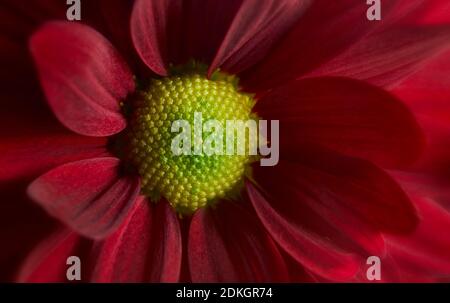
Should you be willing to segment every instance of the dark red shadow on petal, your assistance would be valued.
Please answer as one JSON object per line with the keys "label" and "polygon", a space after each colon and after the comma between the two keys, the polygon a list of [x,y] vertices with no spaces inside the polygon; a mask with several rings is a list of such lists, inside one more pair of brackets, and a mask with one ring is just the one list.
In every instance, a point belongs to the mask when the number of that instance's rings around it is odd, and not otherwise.
{"label": "dark red shadow on petal", "polygon": [[22,260],[37,243],[46,235],[51,232],[56,222],[47,216],[41,208],[30,200],[26,194],[26,188],[30,180],[20,180],[22,181],[4,182],[0,185],[0,242],[2,246],[0,250],[0,281],[5,282],[9,282],[13,281],[13,276],[16,272],[18,266]]}
{"label": "dark red shadow on petal", "polygon": [[450,261],[448,257],[450,254],[450,240],[448,236],[448,231],[450,227],[450,212],[431,199],[427,198],[426,195],[422,196],[414,195],[413,200],[418,210],[421,222],[414,234],[403,237],[386,236],[387,248],[388,253],[391,259],[386,265],[396,270],[398,276],[387,276],[385,280],[392,282],[450,282]]}
{"label": "dark red shadow on petal", "polygon": [[220,67],[222,69],[234,74],[239,73],[253,65],[264,57],[273,47],[292,25],[296,22],[309,6],[310,2],[306,1],[274,0],[269,1],[251,0],[243,1],[232,22],[209,68],[208,73],[210,75]]}
{"label": "dark red shadow on petal", "polygon": [[[286,161],[285,167],[291,167],[289,179],[289,168],[285,169],[285,179],[295,184],[295,180],[303,180],[313,188],[318,186],[325,198],[329,194],[333,197],[342,198],[341,202],[351,209],[367,223],[380,231],[397,234],[406,234],[415,230],[419,221],[415,208],[401,186],[386,172],[370,162],[356,158],[350,157],[316,146],[304,146],[302,151],[286,151],[281,162]],[[269,173],[284,168],[280,166],[266,167],[254,166],[255,174],[264,177],[270,177]]]}
{"label": "dark red shadow on petal", "polygon": [[316,276],[312,274],[301,264],[280,248],[281,251],[289,272],[289,282],[294,283],[305,283],[320,282],[321,278]]}
{"label": "dark red shadow on petal", "polygon": [[247,191],[258,215],[261,221],[272,237],[282,248],[298,262],[312,272],[318,275],[329,278],[335,281],[341,281],[350,279],[355,275],[360,265],[360,263],[356,255],[341,250],[325,239],[309,231],[300,227],[294,222],[288,220],[284,217],[275,209],[268,202],[254,185],[247,183]]}
{"label": "dark red shadow on petal", "polygon": [[412,234],[419,222],[415,208],[399,185],[387,174],[369,162],[345,156],[320,148],[305,145],[302,150],[289,150],[284,152],[278,165],[271,167],[253,166],[254,178],[260,189],[251,184],[247,184],[247,191],[259,217],[272,236],[284,250],[313,274],[329,281],[353,280],[365,265],[365,261],[369,255],[384,255],[384,242],[380,232],[399,234]]}
{"label": "dark red shadow on petal", "polygon": [[392,26],[382,30],[374,32],[360,40],[343,53],[307,75],[307,77],[334,76],[350,77],[356,79],[362,80],[375,85],[383,87],[394,87],[401,81],[420,69],[425,63],[441,52],[450,49],[450,25],[443,26]]}
{"label": "dark red shadow on petal", "polygon": [[313,143],[321,145],[352,156],[363,158],[374,162],[384,167],[406,167],[413,163],[420,155],[425,144],[424,136],[416,119],[409,110],[402,102],[383,90],[362,82],[345,78],[331,77],[316,78],[293,81],[276,89],[263,97],[255,106],[255,110],[265,119],[270,119],[280,120],[280,150],[301,150],[305,144]]}
{"label": "dark red shadow on petal", "polygon": [[50,169],[62,164],[82,159],[106,156],[108,155],[103,138],[92,138],[84,137],[68,132],[63,132],[59,133],[50,131],[48,134],[38,134],[22,135],[17,137],[4,139],[3,143],[0,147],[0,165],[3,169],[0,173],[0,180],[3,181],[34,177],[39,175]]}
{"label": "dark red shadow on petal", "polygon": [[246,210],[234,202],[221,200],[216,209],[201,209],[196,212],[191,222],[188,245],[189,263],[192,281],[197,282],[274,282],[287,281],[289,277],[285,263],[276,245],[266,232],[261,224]]}
{"label": "dark red shadow on petal", "polygon": [[241,7],[245,6],[248,0],[211,1],[197,0],[174,1],[168,0],[153,1],[137,0],[134,6],[131,22],[131,29],[134,45],[143,62],[157,74],[166,75],[170,64],[184,64],[193,59],[209,65],[213,60],[233,21]]}
{"label": "dark red shadow on petal", "polygon": [[127,61],[128,64],[132,69],[135,74],[141,71],[144,67],[133,45],[130,29],[131,14],[134,3],[134,1],[124,0],[101,0],[92,2],[97,4],[95,12],[97,14],[96,18],[101,20],[102,31],[105,35],[121,53]]}
{"label": "dark red shadow on petal", "polygon": [[428,117],[434,121],[446,124],[450,123],[450,105],[448,101],[450,94],[450,51],[447,51],[429,61],[429,62],[394,88],[393,87],[392,92],[410,107],[412,111],[418,115]]}
{"label": "dark red shadow on petal", "polygon": [[438,174],[445,178],[450,179],[450,102],[447,101],[450,99],[450,51],[436,57],[416,73],[408,78],[396,87],[393,91],[415,114],[427,138],[427,143],[423,155],[415,166],[413,170],[431,172],[434,174]]}
{"label": "dark red shadow on petal", "polygon": [[[341,53],[366,34],[378,26],[377,22],[370,22],[365,18],[368,7],[366,3],[359,0],[343,0],[338,2],[322,1],[313,1],[310,7],[286,36],[268,56],[257,65],[241,75],[243,86],[250,91],[255,92],[266,91],[287,81],[293,80],[316,68]],[[386,15],[396,1],[390,1],[383,6],[383,14]]]}
{"label": "dark red shadow on petal", "polygon": [[171,207],[165,200],[154,205],[149,201],[141,197],[120,229],[105,240],[96,244],[93,253],[94,260],[97,260],[92,277],[93,282],[178,282],[180,275],[182,252],[182,246],[179,220]]}
{"label": "dark red shadow on petal", "polygon": [[[347,202],[348,196],[334,192],[332,188],[327,188],[326,176],[320,176],[320,172],[312,172],[307,168],[288,162],[282,161],[273,169],[255,168],[255,180],[270,196],[269,200],[274,208],[284,217],[288,219],[301,229],[310,231],[324,239],[328,239],[335,246],[342,250],[363,256],[368,253],[378,255],[382,254],[384,250],[384,243],[379,230],[368,221],[353,205]],[[316,178],[312,175],[317,173]]]}

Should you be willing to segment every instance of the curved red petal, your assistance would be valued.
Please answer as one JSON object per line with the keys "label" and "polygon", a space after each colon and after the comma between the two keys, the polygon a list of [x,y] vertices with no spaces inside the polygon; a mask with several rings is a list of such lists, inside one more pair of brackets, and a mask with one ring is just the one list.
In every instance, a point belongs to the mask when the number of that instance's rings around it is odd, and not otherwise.
{"label": "curved red petal", "polygon": [[[330,203],[327,207],[335,207],[334,204],[339,203],[347,208],[376,230],[397,234],[406,234],[414,231],[419,221],[415,208],[408,197],[398,183],[383,170],[367,161],[339,154],[320,147],[304,146],[302,150],[291,153],[286,152],[279,165],[274,167],[254,166],[255,176],[262,176],[257,180],[268,186],[271,175],[285,171],[283,180],[294,188],[307,190],[305,194],[316,196],[318,200],[325,199],[321,203],[326,206],[325,202]],[[283,195],[282,191],[271,186],[267,191]],[[279,185],[282,189],[283,182]]]}
{"label": "curved red petal", "polygon": [[350,77],[356,79],[363,80],[378,86],[385,87],[392,87],[419,69],[425,62],[441,52],[450,49],[450,26],[405,27],[393,26],[375,32],[362,39],[340,55],[312,72],[306,75],[307,77],[330,76],[335,76]]}
{"label": "curved red petal", "polygon": [[[271,197],[272,207],[282,215],[303,228],[311,231],[323,238],[332,241],[334,245],[342,250],[362,255],[369,253],[373,255],[381,255],[384,250],[384,242],[377,226],[373,226],[366,217],[357,210],[352,203],[355,199],[349,193],[344,194],[334,191],[330,185],[325,173],[313,171],[295,163],[281,161],[276,167],[270,168],[254,167],[254,178],[258,185]],[[346,199],[351,200],[349,204]]]}
{"label": "curved red petal", "polygon": [[419,21],[424,24],[450,24],[450,3],[445,0],[429,0],[424,3]]}
{"label": "curved red petal", "polygon": [[441,122],[445,124],[450,123],[450,102],[448,102],[450,94],[450,50],[434,58],[416,72],[397,85],[392,91],[397,96],[410,107],[413,112],[417,115],[429,117],[436,122]]}
{"label": "curved red petal", "polygon": [[414,170],[417,170],[431,173],[435,173],[442,176],[449,177],[450,175],[450,159],[449,155],[450,151],[450,128],[449,124],[441,121],[432,117],[421,117],[420,120],[421,125],[424,129],[427,139],[427,145],[423,155],[418,163],[414,166]]}
{"label": "curved red petal", "polygon": [[209,68],[209,76],[217,69],[221,68],[231,73],[236,74],[248,68],[264,57],[279,39],[298,19],[309,5],[311,1],[301,0],[272,0],[268,1],[250,0],[243,1],[232,22]]}
{"label": "curved red petal", "polygon": [[36,64],[42,87],[50,106],[60,122],[70,129],[81,134],[91,136],[107,136],[118,133],[125,127],[126,122],[121,113],[119,101],[124,99],[134,88],[133,76],[120,56],[110,43],[97,32],[88,26],[76,23],[50,22],[41,27],[30,39],[30,49]]}
{"label": "curved red petal", "polygon": [[347,253],[316,235],[300,227],[294,222],[290,222],[281,216],[268,202],[256,188],[253,184],[247,183],[246,188],[253,205],[259,217],[263,224],[277,243],[298,262],[299,262],[309,270],[318,275],[329,278],[335,281],[347,280],[353,277],[357,272],[360,266],[357,256]]}
{"label": "curved red petal", "polygon": [[131,33],[133,42],[136,49],[141,58],[150,69],[156,73],[163,76],[167,75],[167,68],[166,64],[168,59],[166,54],[167,50],[167,37],[173,12],[178,12],[182,4],[178,1],[160,0],[153,1],[137,0],[134,5],[131,18]]}
{"label": "curved red petal", "polygon": [[[378,24],[368,21],[365,17],[368,6],[364,1],[356,0],[343,0],[338,2],[322,1],[313,1],[310,7],[287,35],[262,62],[241,76],[244,87],[250,91],[259,92],[267,90],[279,85],[286,81],[293,80],[314,69],[336,56],[349,47]],[[393,3],[387,3],[383,8],[384,13],[389,10]]]}
{"label": "curved red petal", "polygon": [[184,64],[193,59],[207,64],[211,62],[233,19],[244,0],[213,1],[203,0],[175,1],[162,0],[154,1],[143,1],[139,0],[135,4],[131,27],[134,44],[143,61],[154,71],[161,75],[167,74],[168,64]]}
{"label": "curved red petal", "polygon": [[421,155],[425,143],[423,134],[415,118],[406,106],[393,96],[379,88],[354,80],[342,78],[326,77],[293,81],[267,94],[257,103],[255,110],[265,119],[280,119],[280,148],[285,150],[294,149],[302,149],[303,145],[310,143],[318,144],[346,154],[367,159],[385,167],[402,167],[410,165]]}
{"label": "curved red petal", "polygon": [[176,214],[167,202],[160,202],[152,206],[148,200],[141,198],[121,228],[105,240],[94,247],[94,254],[97,261],[92,276],[93,282],[178,282],[181,267],[182,249],[180,226]]}
{"label": "curved red petal", "polygon": [[397,276],[387,277],[386,281],[405,282],[450,282],[450,262],[448,257],[450,253],[450,240],[445,231],[449,230],[450,226],[450,212],[439,205],[434,201],[424,196],[415,196],[413,200],[417,208],[422,221],[418,227],[414,234],[403,237],[386,236],[387,248],[388,255],[393,259],[387,265],[396,270]]}
{"label": "curved red petal", "polygon": [[[437,174],[423,171],[408,172],[402,171],[389,171],[389,174],[406,190],[409,195],[414,197],[417,196],[431,199],[439,203],[443,207],[450,210],[450,188],[448,185],[448,177]],[[414,199],[411,200],[417,203]]]}
{"label": "curved red petal", "polygon": [[286,265],[277,247],[265,231],[263,226],[244,208],[230,201],[223,201],[214,209],[200,209],[194,216],[191,223],[189,235],[189,264],[192,281],[197,282],[275,282],[287,281],[289,277]]}
{"label": "curved red petal", "polygon": [[88,237],[97,239],[106,237],[118,227],[126,216],[128,211],[135,201],[140,189],[140,183],[138,177],[130,176],[120,176],[119,167],[119,160],[115,158],[96,158],[69,163],[58,167],[37,178],[28,188],[28,195],[38,203],[51,215],[57,218],[79,233]]}
{"label": "curved red petal", "polygon": [[[75,233],[67,229],[60,228],[56,230],[32,250],[24,261],[19,270],[16,278],[18,282],[46,283],[57,282],[68,282],[66,275],[67,267],[67,258],[71,256],[76,256],[84,260],[87,256],[91,245],[88,241],[84,240]],[[85,279],[83,270],[81,280]]]}
{"label": "curved red petal", "polygon": [[0,147],[0,166],[2,169],[0,172],[0,181],[13,180],[25,178],[30,178],[43,173],[48,170],[62,164],[78,160],[104,156],[108,154],[106,148],[106,141],[102,138],[92,138],[80,136],[69,132],[50,132],[46,134],[31,133],[33,134],[22,134],[12,137],[2,137],[2,144]]}

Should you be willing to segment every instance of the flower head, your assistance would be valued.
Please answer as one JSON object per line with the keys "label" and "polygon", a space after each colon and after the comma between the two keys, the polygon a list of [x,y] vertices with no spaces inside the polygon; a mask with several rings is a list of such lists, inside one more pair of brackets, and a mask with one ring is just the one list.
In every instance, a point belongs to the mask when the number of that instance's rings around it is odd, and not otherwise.
{"label": "flower head", "polygon": [[[65,278],[63,269],[68,255],[78,255],[89,264],[84,281],[306,281],[359,281],[365,278],[363,270],[367,257],[393,255],[415,244],[405,243],[404,238],[416,239],[417,230],[426,234],[431,211],[425,202],[416,203],[408,175],[428,152],[428,131],[412,101],[402,99],[415,84],[405,80],[448,47],[450,31],[447,24],[435,15],[444,4],[438,1],[429,6],[417,0],[405,6],[401,1],[392,1],[383,8],[385,18],[380,23],[365,20],[367,5],[361,0],[346,0],[333,3],[319,0],[145,1],[97,1],[93,11],[96,18],[80,23],[50,20],[28,29],[20,37],[28,39],[28,45],[18,44],[20,49],[28,49],[32,59],[23,70],[18,66],[11,68],[20,75],[14,80],[39,79],[31,91],[44,98],[31,99],[29,94],[11,110],[20,121],[5,120],[18,135],[8,138],[0,163],[5,168],[0,179],[9,182],[23,180],[20,190],[44,210],[64,225],[50,226],[41,234],[48,233],[23,261],[16,276],[19,281],[57,281]],[[280,162],[274,166],[259,166],[260,156],[209,154],[203,149],[193,155],[174,143],[174,122],[182,120],[195,125],[197,115],[223,124],[230,120],[280,120]],[[186,138],[201,145],[209,138],[190,129]],[[387,273],[385,280],[403,280],[392,273]],[[20,101],[21,90],[13,89],[13,97]],[[42,213],[35,216],[44,221],[51,220]],[[230,146],[238,148],[238,141],[233,139]],[[224,136],[215,143],[228,142]],[[183,153],[173,154],[174,146]],[[421,191],[420,196],[429,195],[429,191]]]}

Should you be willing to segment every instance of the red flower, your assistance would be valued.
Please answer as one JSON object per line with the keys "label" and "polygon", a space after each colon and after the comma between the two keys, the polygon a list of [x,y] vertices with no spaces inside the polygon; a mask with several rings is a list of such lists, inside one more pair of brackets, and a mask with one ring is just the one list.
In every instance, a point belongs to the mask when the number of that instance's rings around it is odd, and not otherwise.
{"label": "red flower", "polygon": [[[383,5],[383,21],[367,22],[365,1],[356,0],[330,1],[259,0],[207,1],[119,1],[97,1],[85,10],[86,24],[52,21],[36,26],[46,20],[65,17],[65,12],[51,1],[25,4],[6,2],[0,41],[6,68],[1,72],[2,120],[1,172],[2,194],[0,240],[8,247],[0,254],[0,265],[11,264],[2,279],[24,281],[65,281],[67,256],[80,256],[83,267],[83,281],[348,281],[365,280],[366,258],[375,254],[391,265],[383,277],[383,281],[442,280],[450,271],[450,265],[443,257],[450,252],[450,243],[443,232],[449,225],[450,217],[433,194],[446,192],[418,179],[417,174],[437,174],[436,162],[446,158],[436,156],[439,135],[424,120],[448,126],[448,108],[437,110],[448,97],[448,55],[442,56],[450,37],[448,6],[444,1],[392,1]],[[240,93],[256,94],[254,111],[262,118],[280,120],[280,163],[272,167],[252,166],[252,178],[246,178],[239,198],[223,199],[212,207],[200,207],[191,215],[177,216],[175,202],[165,196],[158,204],[147,192],[146,172],[126,169],[127,148],[110,147],[132,126],[121,105],[145,90],[142,82],[172,77],[171,65],[185,64],[192,59],[209,65],[205,76],[211,77],[217,69],[240,77]],[[434,71],[418,77],[426,59],[444,59],[446,73],[431,83],[445,82],[436,93],[420,82],[436,75]],[[25,198],[26,185],[28,196],[61,224],[52,221]],[[33,244],[37,244],[16,271],[16,264]],[[433,95],[435,103],[425,105],[426,97]],[[169,183],[169,189],[185,193],[178,186]],[[431,245],[419,255],[414,253],[425,245]],[[41,87],[34,81],[33,64]],[[28,50],[23,44],[29,36]],[[41,99],[46,100],[52,115]],[[434,234],[431,244],[425,241]]]}

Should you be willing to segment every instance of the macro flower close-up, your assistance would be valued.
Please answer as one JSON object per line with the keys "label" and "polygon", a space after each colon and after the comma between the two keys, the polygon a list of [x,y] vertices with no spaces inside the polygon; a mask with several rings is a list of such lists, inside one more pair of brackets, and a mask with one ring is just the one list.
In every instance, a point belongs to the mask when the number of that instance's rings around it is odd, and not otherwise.
{"label": "macro flower close-up", "polygon": [[[81,282],[372,282],[367,271],[374,255],[381,263],[380,282],[450,282],[450,108],[450,3],[445,0],[382,0],[381,20],[369,20],[366,0],[113,0],[81,1],[81,20],[68,20],[67,1],[49,0],[18,1],[0,0],[0,96],[1,100],[0,189],[0,282],[67,282],[68,257],[75,256],[81,261]],[[243,138],[228,132],[231,121],[246,121]]]}

